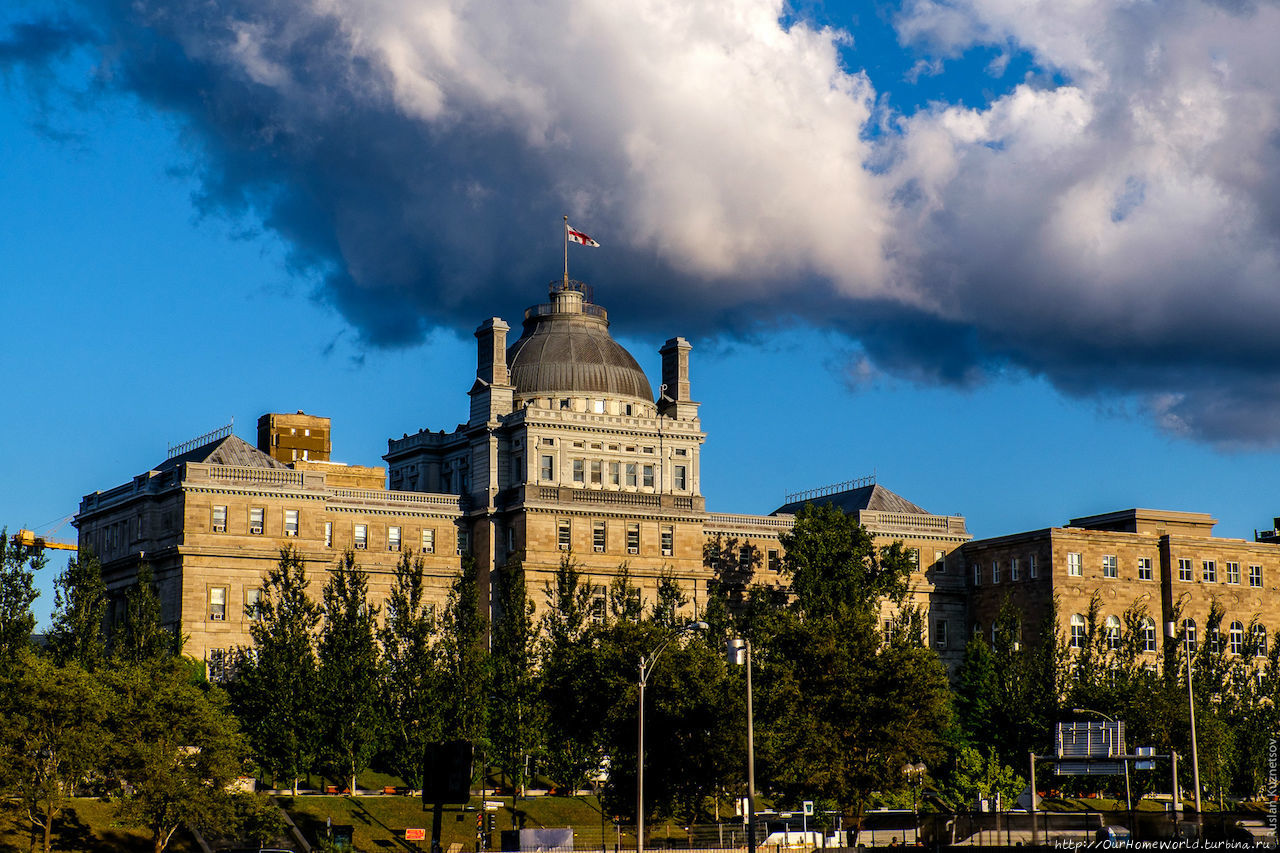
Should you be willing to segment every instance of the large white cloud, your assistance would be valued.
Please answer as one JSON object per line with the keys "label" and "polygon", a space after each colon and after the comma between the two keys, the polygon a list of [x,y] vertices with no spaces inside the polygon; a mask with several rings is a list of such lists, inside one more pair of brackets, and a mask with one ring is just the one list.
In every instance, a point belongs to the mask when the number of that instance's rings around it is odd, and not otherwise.
{"label": "large white cloud", "polygon": [[185,118],[205,149],[205,204],[235,211],[251,206],[296,247],[298,261],[326,266],[329,297],[373,340],[404,340],[434,321],[469,325],[499,298],[525,299],[537,269],[528,249],[552,212],[567,211],[603,235],[616,262],[608,302],[656,320],[675,308],[700,331],[735,330],[786,316],[843,329],[881,366],[916,378],[968,381],[994,367],[1042,374],[1069,392],[1145,396],[1158,423],[1187,435],[1269,442],[1280,433],[1280,275],[1280,55],[1273,47],[1280,7],[1181,0],[910,0],[896,21],[902,39],[935,67],[979,44],[1032,55],[1038,74],[978,109],[937,103],[913,115],[887,114],[843,33],[802,22],[783,24],[782,0],[553,0],[514,4],[497,0],[221,0],[83,0],[104,32],[110,80]]}

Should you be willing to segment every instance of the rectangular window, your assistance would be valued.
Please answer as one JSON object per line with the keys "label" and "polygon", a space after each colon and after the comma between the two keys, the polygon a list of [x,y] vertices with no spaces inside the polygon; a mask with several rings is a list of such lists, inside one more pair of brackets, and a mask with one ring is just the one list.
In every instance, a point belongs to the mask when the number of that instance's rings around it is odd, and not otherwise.
{"label": "rectangular window", "polygon": [[597,522],[593,524],[593,551],[597,553],[605,553],[607,542],[606,535],[606,525],[602,522]]}
{"label": "rectangular window", "polygon": [[457,537],[456,553],[459,557],[470,553],[470,532],[467,530],[459,530]]}
{"label": "rectangular window", "polygon": [[920,550],[917,548],[907,549],[907,557],[912,571],[918,571],[920,567]]}
{"label": "rectangular window", "polygon": [[1202,562],[1203,581],[1207,583],[1216,583],[1216,561],[1207,560]]}
{"label": "rectangular window", "polygon": [[1152,566],[1152,562],[1150,558],[1138,558],[1137,572],[1139,580],[1153,580]]}
{"label": "rectangular window", "polygon": [[367,549],[368,538],[367,525],[363,524],[354,524],[354,549],[361,550]]}
{"label": "rectangular window", "polygon": [[388,551],[393,551],[397,552],[401,550],[401,528],[398,526],[388,526],[387,547]]}
{"label": "rectangular window", "polygon": [[1020,577],[1020,571],[1019,558],[1013,556],[1010,560],[1009,566],[1010,582],[1017,582]]}
{"label": "rectangular window", "polygon": [[229,680],[229,656],[225,649],[210,648],[207,653],[207,678],[210,682],[219,683]]}
{"label": "rectangular window", "polygon": [[434,533],[434,529],[423,529],[421,532],[421,549],[422,553],[432,554],[435,550],[434,543],[435,538]]}
{"label": "rectangular window", "polygon": [[1259,588],[1263,586],[1262,566],[1258,565],[1250,565],[1249,570],[1249,586]]}
{"label": "rectangular window", "polygon": [[212,532],[226,532],[227,508],[224,504],[223,506],[214,506],[212,509]]}
{"label": "rectangular window", "polygon": [[621,464],[615,461],[609,463],[608,467],[609,473],[609,484],[615,486],[620,485],[620,476]]}
{"label": "rectangular window", "polygon": [[1104,555],[1102,558],[1102,572],[1104,578],[1118,578],[1118,559],[1116,555]]}
{"label": "rectangular window", "polygon": [[947,647],[947,622],[944,620],[937,620],[935,623],[934,643],[936,647],[941,648]]}
{"label": "rectangular window", "polygon": [[654,465],[643,465],[643,486],[651,489],[654,485]]}
{"label": "rectangular window", "polygon": [[1082,576],[1082,555],[1079,553],[1068,553],[1068,576]]}
{"label": "rectangular window", "polygon": [[602,462],[594,459],[590,464],[590,474],[591,478],[590,482],[595,485],[602,485]]}
{"label": "rectangular window", "polygon": [[973,586],[980,586],[981,582],[981,568],[979,564],[976,563],[972,565]]}
{"label": "rectangular window", "polygon": [[1178,558],[1179,574],[1179,581],[1190,582],[1194,580],[1192,564],[1192,560],[1185,558]]}
{"label": "rectangular window", "polygon": [[566,551],[571,550],[571,522],[567,520],[562,520],[558,522],[558,533],[557,540],[559,550]]}
{"label": "rectangular window", "polygon": [[264,529],[265,509],[260,507],[249,509],[249,533],[257,535],[261,535]]}
{"label": "rectangular window", "polygon": [[1038,575],[1038,568],[1036,555],[1032,554],[1028,556],[1028,575],[1030,579],[1036,579]]}
{"label": "rectangular window", "polygon": [[245,612],[248,619],[256,621],[259,617],[259,613],[258,609],[262,596],[262,590],[256,588],[246,589],[245,598]]}
{"label": "rectangular window", "polygon": [[940,550],[935,550],[934,562],[933,566],[935,573],[945,573],[945,552]]}
{"label": "rectangular window", "polygon": [[572,476],[575,483],[585,484],[585,473],[584,460],[580,459],[576,459],[572,461]]}
{"label": "rectangular window", "polygon": [[668,526],[662,528],[661,535],[661,547],[663,556],[673,556],[674,550],[674,532],[672,527]]}
{"label": "rectangular window", "polygon": [[329,521],[326,521],[324,527],[324,534],[325,546],[329,548],[333,548],[333,522]]}
{"label": "rectangular window", "polygon": [[554,457],[551,455],[541,455],[541,465],[540,476],[543,481],[552,481],[554,478]]}
{"label": "rectangular window", "polygon": [[299,522],[299,510],[284,510],[284,535],[287,537],[294,537],[298,536]]}
{"label": "rectangular window", "polygon": [[640,530],[638,524],[627,524],[626,537],[627,550],[629,554],[638,554],[640,550]]}
{"label": "rectangular window", "polygon": [[511,526],[507,526],[505,531],[506,541],[506,552],[510,554],[514,553],[516,549],[515,538],[515,529]]}
{"label": "rectangular window", "polygon": [[637,484],[637,463],[626,463],[625,470],[626,482],[626,486],[631,487],[635,487]]}
{"label": "rectangular window", "polygon": [[675,465],[673,468],[673,488],[682,491],[687,489],[687,467],[683,465]]}
{"label": "rectangular window", "polygon": [[601,623],[606,619],[607,607],[606,588],[602,585],[592,585],[592,596],[590,609],[592,622]]}
{"label": "rectangular window", "polygon": [[993,560],[991,566],[991,580],[993,584],[998,584],[1001,579],[1000,565],[998,560]]}
{"label": "rectangular window", "polygon": [[767,567],[769,572],[776,573],[781,570],[780,553],[778,549],[769,549],[767,552]]}
{"label": "rectangular window", "polygon": [[524,482],[525,475],[522,455],[517,455],[513,457],[512,466],[512,480],[513,484],[519,484]]}
{"label": "rectangular window", "polygon": [[1237,585],[1240,583],[1240,567],[1238,562],[1225,562],[1226,579],[1226,583]]}
{"label": "rectangular window", "polygon": [[739,568],[744,571],[751,568],[753,548],[749,545],[744,545],[740,547],[738,557]]}
{"label": "rectangular window", "polygon": [[209,619],[212,621],[226,621],[227,587],[210,587],[208,592],[209,606]]}

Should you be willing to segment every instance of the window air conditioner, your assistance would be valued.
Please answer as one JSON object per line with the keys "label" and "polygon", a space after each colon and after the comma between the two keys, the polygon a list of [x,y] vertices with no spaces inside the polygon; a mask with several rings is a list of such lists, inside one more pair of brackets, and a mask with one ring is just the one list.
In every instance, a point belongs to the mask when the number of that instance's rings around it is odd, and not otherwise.
{"label": "window air conditioner", "polygon": [[603,553],[605,549],[603,545],[595,545],[593,550],[597,553]]}
{"label": "window air conditioner", "polygon": [[212,526],[212,531],[216,533],[221,533],[226,531],[226,526],[223,524],[216,524]]}
{"label": "window air conditioner", "polygon": [[298,534],[296,530],[285,530],[285,536],[290,537],[296,537]]}
{"label": "window air conditioner", "polygon": [[628,547],[628,553],[631,554],[638,554],[639,549],[637,548],[639,547]]}
{"label": "window air conditioner", "polygon": [[431,546],[422,546],[422,553],[434,553],[434,548]]}
{"label": "window air conditioner", "polygon": [[388,550],[391,551],[398,552],[401,550],[401,546],[398,544],[388,544]]}
{"label": "window air conditioner", "polygon": [[225,621],[225,614],[216,612],[210,612],[210,621]]}
{"label": "window air conditioner", "polygon": [[251,534],[259,535],[263,533],[263,529],[262,525],[251,525],[249,529]]}
{"label": "window air conditioner", "polygon": [[668,548],[664,548],[662,551],[662,556],[672,556],[672,549]]}
{"label": "window air conditioner", "polygon": [[367,547],[367,543],[359,543],[359,542],[354,545],[355,550],[365,550]]}

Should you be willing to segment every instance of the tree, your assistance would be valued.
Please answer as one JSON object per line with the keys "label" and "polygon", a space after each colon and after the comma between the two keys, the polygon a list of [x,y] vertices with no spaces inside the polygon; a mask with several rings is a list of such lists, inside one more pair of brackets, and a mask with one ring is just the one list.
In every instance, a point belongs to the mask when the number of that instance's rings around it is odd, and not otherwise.
{"label": "tree", "polygon": [[487,698],[490,692],[491,669],[487,648],[487,620],[479,605],[475,560],[469,554],[463,556],[461,570],[455,579],[450,591],[442,627],[445,674],[445,729],[455,737],[473,744],[481,744],[487,728]]}
{"label": "tree", "polygon": [[866,611],[876,608],[883,599],[899,604],[906,594],[912,566],[901,541],[876,549],[870,533],[853,518],[831,504],[806,504],[797,514],[793,528],[782,535],[781,540],[785,553],[783,571],[790,579],[792,591],[801,610],[809,617],[835,615],[844,610]]}
{"label": "tree", "polygon": [[238,650],[238,680],[232,685],[238,716],[244,721],[248,738],[260,763],[272,779],[288,778],[296,796],[298,778],[311,771],[319,740],[316,694],[317,668],[313,639],[321,611],[307,594],[308,581],[300,554],[290,548],[283,548],[277,566],[268,572],[260,599],[249,615],[253,648]]}
{"label": "tree", "polygon": [[633,583],[629,565],[625,560],[619,567],[609,586],[609,608],[611,617],[616,621],[639,622],[643,617],[643,608],[641,590]]}
{"label": "tree", "polygon": [[590,666],[593,660],[587,642],[592,594],[591,584],[584,582],[579,568],[571,553],[564,553],[553,580],[545,583],[544,592],[547,607],[543,615],[540,686],[545,714],[544,740],[545,764],[552,779],[570,791],[577,789],[599,762],[596,736],[600,715],[599,703],[588,701],[595,691],[590,679]]}
{"label": "tree", "polygon": [[61,663],[77,662],[86,670],[93,671],[100,667],[106,655],[106,646],[103,628],[107,606],[107,598],[99,561],[90,549],[84,549],[69,561],[66,569],[59,576],[56,583],[55,602],[49,639],[50,647],[55,659]]}
{"label": "tree", "polygon": [[152,567],[144,561],[138,568],[136,581],[126,594],[125,623],[116,641],[115,654],[123,661],[134,664],[163,661],[180,653],[181,640],[163,626],[161,619],[161,603],[153,581]]}
{"label": "tree", "polygon": [[42,550],[30,549],[11,541],[5,529],[0,529],[0,663],[7,665],[15,660],[20,652],[29,648],[35,624],[31,606],[39,594],[34,585],[34,575],[45,565],[46,559]]}
{"label": "tree", "polygon": [[110,753],[118,821],[150,830],[153,853],[162,853],[178,828],[184,825],[206,832],[235,821],[234,801],[227,788],[242,771],[246,748],[223,691],[205,681],[197,684],[192,672],[177,659],[166,666],[141,667],[125,666],[105,673],[112,692],[110,725],[115,732],[128,732],[128,736],[113,739]]}
{"label": "tree", "polygon": [[368,603],[367,575],[355,560],[354,552],[349,550],[336,563],[323,590],[324,623],[319,642],[318,703],[322,718],[323,741],[322,752],[330,769],[339,778],[348,779],[352,793],[356,790],[358,773],[365,771],[379,744],[383,720],[379,691],[379,652],[375,636],[377,609]]}
{"label": "tree", "polygon": [[537,624],[533,621],[534,605],[527,595],[524,572],[520,561],[512,561],[501,569],[494,585],[497,606],[492,631],[493,692],[489,719],[490,743],[502,777],[509,779],[516,793],[522,793],[526,786],[525,760],[540,742],[543,713],[537,682],[535,654],[538,641]]}
{"label": "tree", "polygon": [[392,770],[414,788],[423,788],[423,760],[428,743],[443,741],[442,688],[442,668],[439,645],[433,640],[436,629],[435,610],[424,603],[424,562],[420,555],[411,557],[407,552],[402,554],[396,569],[396,579],[386,603],[385,624],[379,635],[383,651],[383,688],[387,706],[386,725],[391,748],[389,761]]}
{"label": "tree", "polygon": [[75,662],[59,667],[49,660],[24,653],[0,674],[0,764],[0,785],[20,797],[33,828],[40,831],[44,853],[50,852],[53,825],[80,783],[95,768],[109,739],[103,725],[107,703],[101,684]]}
{"label": "tree", "polygon": [[681,588],[673,570],[665,565],[659,575],[656,598],[653,610],[653,619],[655,623],[669,629],[677,628],[679,610],[687,604],[688,599]]}

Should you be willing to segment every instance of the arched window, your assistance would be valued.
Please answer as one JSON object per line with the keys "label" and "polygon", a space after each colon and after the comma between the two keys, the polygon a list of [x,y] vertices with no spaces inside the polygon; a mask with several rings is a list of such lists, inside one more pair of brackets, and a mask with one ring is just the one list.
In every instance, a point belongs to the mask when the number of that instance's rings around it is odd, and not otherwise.
{"label": "arched window", "polygon": [[1079,649],[1085,647],[1085,632],[1086,622],[1084,616],[1080,614],[1073,614],[1070,619],[1070,630],[1071,634],[1070,643],[1070,647]]}
{"label": "arched window", "polygon": [[1253,627],[1256,647],[1256,654],[1259,656],[1265,656],[1267,653],[1267,632],[1265,626],[1256,623]]}
{"label": "arched window", "polygon": [[1157,644],[1156,625],[1153,619],[1149,617],[1143,620],[1142,632],[1144,652],[1153,652],[1157,651]]}
{"label": "arched window", "polygon": [[1229,643],[1230,651],[1234,654],[1240,654],[1242,650],[1244,637],[1244,627],[1242,623],[1238,621],[1233,621],[1230,626],[1229,631]]}
{"label": "arched window", "polygon": [[1121,624],[1118,617],[1111,615],[1106,618],[1105,623],[1105,633],[1108,647],[1111,649],[1119,649],[1121,644]]}
{"label": "arched window", "polygon": [[1195,653],[1198,647],[1196,629],[1196,623],[1194,619],[1187,619],[1183,621],[1183,626],[1185,633],[1185,642],[1188,649],[1191,653]]}

